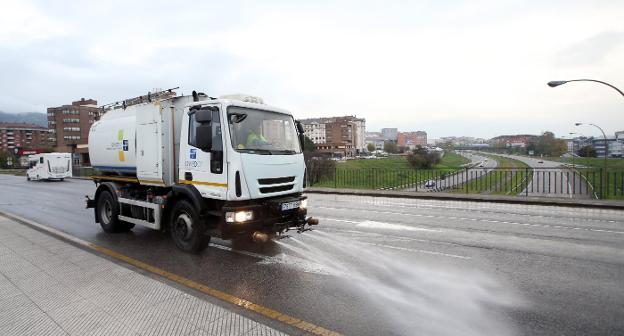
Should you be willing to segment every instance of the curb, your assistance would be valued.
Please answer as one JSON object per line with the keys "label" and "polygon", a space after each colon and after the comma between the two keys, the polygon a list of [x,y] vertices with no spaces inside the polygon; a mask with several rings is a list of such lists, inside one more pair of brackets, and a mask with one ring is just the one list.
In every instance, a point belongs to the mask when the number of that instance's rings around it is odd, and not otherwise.
{"label": "curb", "polygon": [[385,190],[369,190],[347,189],[317,188],[307,188],[304,192],[312,194],[328,194],[396,198],[421,199],[433,200],[483,202],[494,203],[517,204],[570,207],[577,208],[609,209],[620,210],[624,210],[624,201],[596,200],[574,200],[565,198],[547,198],[531,197],[509,196],[475,195],[447,194],[428,192],[408,192]]}

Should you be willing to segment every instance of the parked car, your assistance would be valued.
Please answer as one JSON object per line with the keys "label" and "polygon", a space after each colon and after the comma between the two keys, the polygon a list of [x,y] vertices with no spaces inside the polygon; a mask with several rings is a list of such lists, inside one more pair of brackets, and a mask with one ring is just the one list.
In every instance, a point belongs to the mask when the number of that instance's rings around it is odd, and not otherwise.
{"label": "parked car", "polygon": [[436,186],[436,182],[433,180],[429,180],[425,183],[425,187],[428,188],[434,188]]}

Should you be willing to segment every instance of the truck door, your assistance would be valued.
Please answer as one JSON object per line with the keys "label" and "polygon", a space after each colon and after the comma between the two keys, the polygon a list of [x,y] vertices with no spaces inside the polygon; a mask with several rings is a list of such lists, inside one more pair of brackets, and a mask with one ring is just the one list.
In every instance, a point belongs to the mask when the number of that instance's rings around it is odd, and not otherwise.
{"label": "truck door", "polygon": [[[225,199],[227,190],[227,178],[224,167],[225,161],[223,146],[223,140],[222,124],[219,107],[214,104],[209,107],[202,107],[204,119],[200,120],[197,117],[199,109],[189,110],[182,126],[183,128],[180,142],[179,183],[194,185],[204,197],[220,199]],[[198,143],[198,136],[204,136],[209,132],[211,135],[212,143],[210,148],[202,148]],[[206,109],[210,108],[210,121],[206,120]]]}

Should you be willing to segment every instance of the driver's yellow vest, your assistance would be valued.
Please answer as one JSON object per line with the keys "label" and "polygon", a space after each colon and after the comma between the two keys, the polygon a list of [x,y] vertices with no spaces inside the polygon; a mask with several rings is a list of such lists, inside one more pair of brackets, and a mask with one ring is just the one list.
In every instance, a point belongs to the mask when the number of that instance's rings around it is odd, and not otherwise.
{"label": "driver's yellow vest", "polygon": [[261,141],[266,142],[266,139],[262,134],[258,135],[255,132],[251,131],[247,138],[246,147],[253,147],[255,141]]}

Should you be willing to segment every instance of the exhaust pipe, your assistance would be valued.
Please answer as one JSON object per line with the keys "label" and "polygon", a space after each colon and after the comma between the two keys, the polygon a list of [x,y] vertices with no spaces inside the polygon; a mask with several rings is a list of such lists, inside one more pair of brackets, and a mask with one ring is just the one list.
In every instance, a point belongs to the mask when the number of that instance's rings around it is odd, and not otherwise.
{"label": "exhaust pipe", "polygon": [[255,231],[252,235],[252,240],[256,243],[265,243],[269,241],[269,235],[265,233],[259,231]]}

